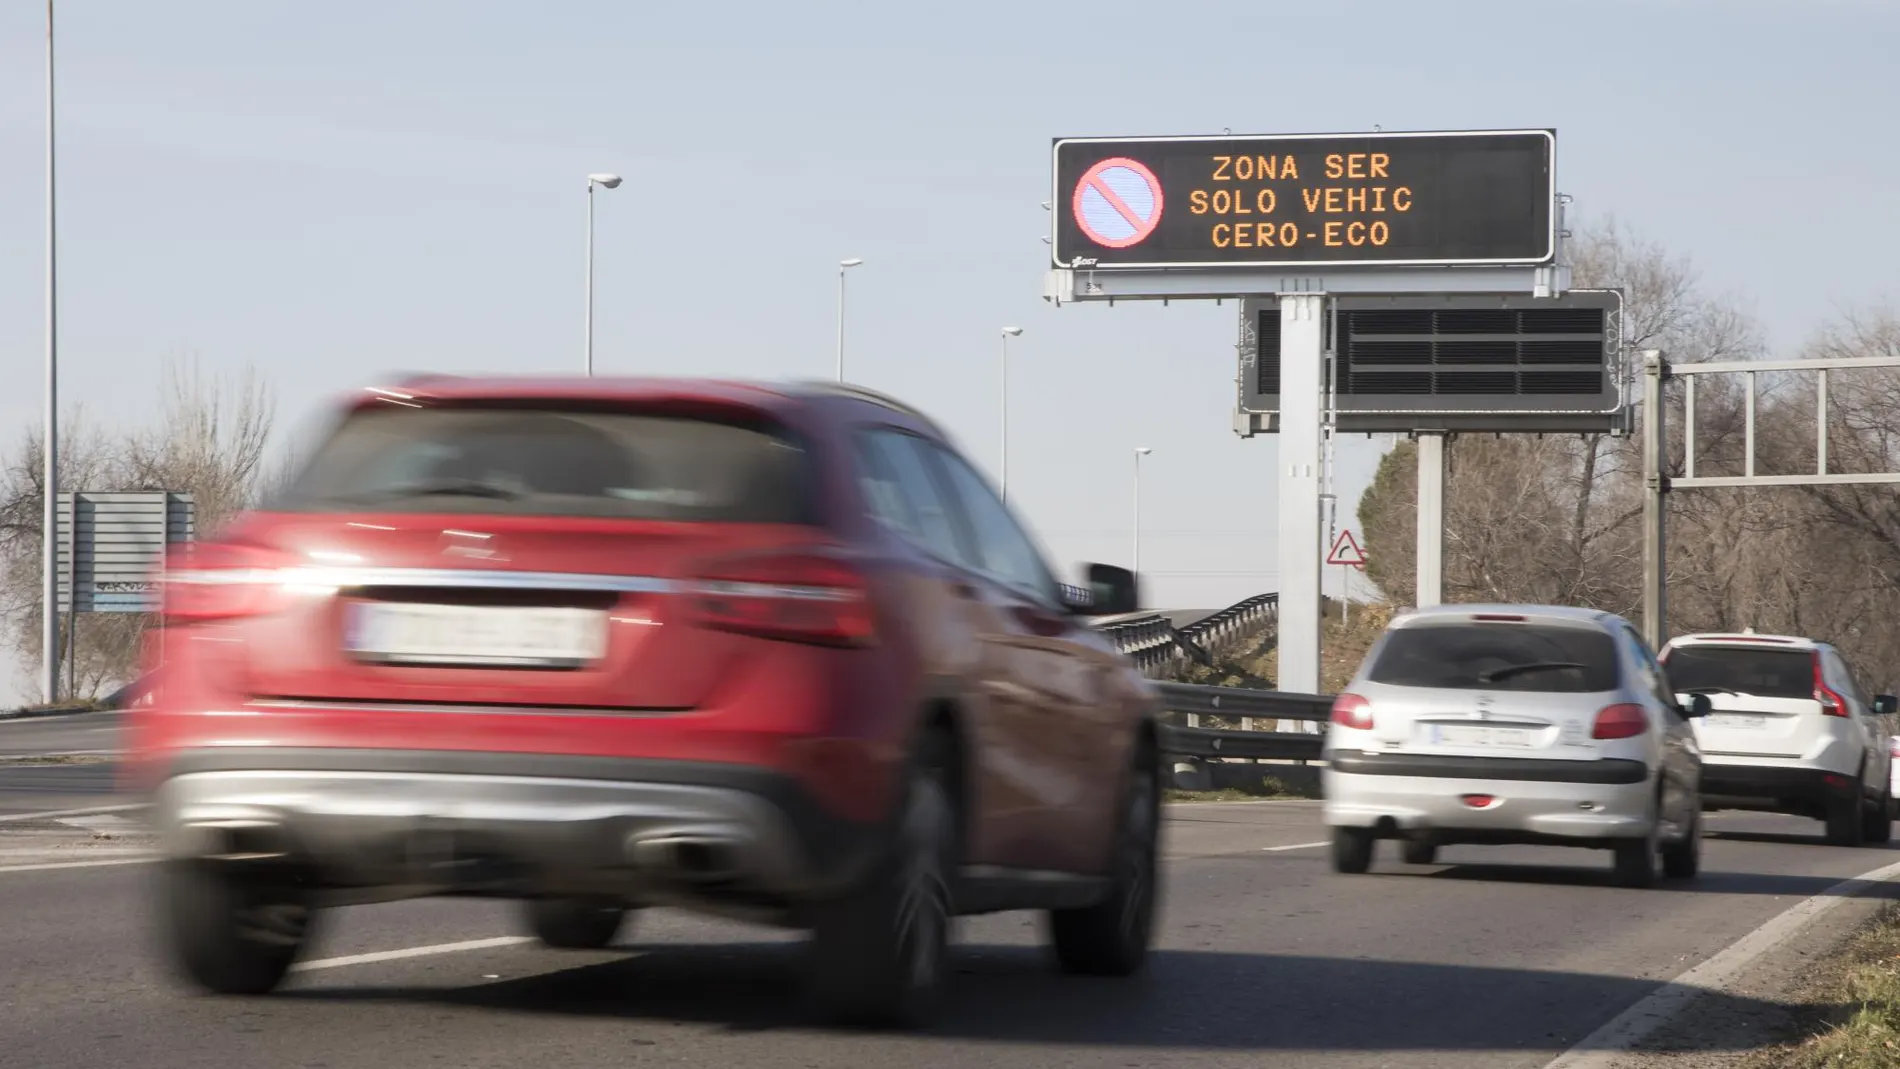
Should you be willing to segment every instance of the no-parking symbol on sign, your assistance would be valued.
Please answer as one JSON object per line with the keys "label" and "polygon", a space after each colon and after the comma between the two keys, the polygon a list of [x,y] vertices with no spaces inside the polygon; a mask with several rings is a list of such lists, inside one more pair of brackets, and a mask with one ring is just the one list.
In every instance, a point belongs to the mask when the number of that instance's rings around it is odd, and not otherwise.
{"label": "no-parking symbol on sign", "polygon": [[1164,200],[1161,182],[1147,166],[1129,157],[1113,157],[1096,163],[1083,174],[1073,192],[1073,215],[1083,234],[1098,245],[1119,249],[1136,245],[1151,235],[1160,223]]}

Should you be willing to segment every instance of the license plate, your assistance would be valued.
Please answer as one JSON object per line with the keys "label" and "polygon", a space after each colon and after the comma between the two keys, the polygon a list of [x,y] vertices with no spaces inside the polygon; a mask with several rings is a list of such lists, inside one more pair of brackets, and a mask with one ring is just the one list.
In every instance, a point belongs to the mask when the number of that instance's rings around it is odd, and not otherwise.
{"label": "license plate", "polygon": [[1536,746],[1540,732],[1534,729],[1494,726],[1440,724],[1429,726],[1429,736],[1431,743],[1445,745],[1505,748],[1531,748]]}
{"label": "license plate", "polygon": [[521,667],[572,667],[598,660],[605,653],[607,616],[601,611],[571,608],[476,607],[421,604],[358,603],[353,606],[344,641],[345,650],[360,659],[386,663]]}
{"label": "license plate", "polygon": [[1714,713],[1707,717],[1707,721],[1714,726],[1741,728],[1761,728],[1766,722],[1766,717],[1758,715],[1737,714],[1729,713]]}

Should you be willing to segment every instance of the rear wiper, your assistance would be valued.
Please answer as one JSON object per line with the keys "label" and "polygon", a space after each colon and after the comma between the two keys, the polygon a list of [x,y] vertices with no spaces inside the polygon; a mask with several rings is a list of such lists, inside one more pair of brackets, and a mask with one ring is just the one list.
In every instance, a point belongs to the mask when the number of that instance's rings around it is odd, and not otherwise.
{"label": "rear wiper", "polygon": [[1476,678],[1483,683],[1497,682],[1517,675],[1534,672],[1579,669],[1585,669],[1586,665],[1575,662],[1564,662],[1549,661],[1518,664],[1479,673]]}
{"label": "rear wiper", "polygon": [[444,479],[409,483],[356,496],[363,498],[382,499],[421,496],[459,496],[487,498],[501,500],[516,500],[522,496],[519,492],[508,487],[476,479]]}
{"label": "rear wiper", "polygon": [[1680,689],[1679,693],[1698,694],[1712,694],[1716,693],[1739,696],[1744,692],[1721,686],[1700,686]]}

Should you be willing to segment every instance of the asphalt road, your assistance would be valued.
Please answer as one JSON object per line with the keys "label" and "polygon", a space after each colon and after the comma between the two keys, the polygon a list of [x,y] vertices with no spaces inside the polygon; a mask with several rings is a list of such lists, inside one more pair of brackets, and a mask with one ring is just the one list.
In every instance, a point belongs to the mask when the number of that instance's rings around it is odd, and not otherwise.
{"label": "asphalt road", "polygon": [[1647,993],[1800,900],[1900,857],[1900,850],[1823,847],[1813,821],[1718,814],[1697,889],[1622,890],[1609,885],[1607,855],[1539,848],[1453,848],[1442,865],[1406,870],[1388,849],[1371,876],[1338,876],[1327,867],[1314,803],[1170,807],[1166,916],[1150,971],[1131,981],[1063,979],[1047,965],[1033,920],[1017,915],[972,919],[962,927],[958,986],[946,1020],[930,1034],[897,1037],[811,1028],[797,1006],[798,947],[790,936],[661,911],[640,918],[612,952],[557,952],[503,940],[520,932],[508,904],[437,900],[338,911],[304,971],[276,997],[227,1000],[184,994],[152,956],[141,863],[22,870],[31,850],[54,850],[59,826],[14,823],[1,827],[0,940],[0,1066],[223,1068],[489,1066],[867,1067],[1041,1069],[1057,1066],[1304,1066],[1539,1067]]}
{"label": "asphalt road", "polygon": [[114,767],[109,758],[117,748],[121,713],[101,712],[49,717],[22,718],[0,721],[0,815],[111,804],[114,798]]}

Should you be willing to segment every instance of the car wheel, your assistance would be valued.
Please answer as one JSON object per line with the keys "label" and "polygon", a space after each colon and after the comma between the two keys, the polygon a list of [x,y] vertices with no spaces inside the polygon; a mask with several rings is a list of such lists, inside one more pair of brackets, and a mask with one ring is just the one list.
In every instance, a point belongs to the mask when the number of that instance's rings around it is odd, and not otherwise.
{"label": "car wheel", "polygon": [[1856,777],[1849,787],[1845,797],[1829,799],[1826,806],[1826,839],[1830,845],[1853,847],[1861,845],[1864,828],[1862,784],[1860,778]]}
{"label": "car wheel", "polygon": [[1103,976],[1127,976],[1139,970],[1148,956],[1158,904],[1157,849],[1160,819],[1157,760],[1145,743],[1139,748],[1123,803],[1109,892],[1103,901],[1087,908],[1052,911],[1049,916],[1050,941],[1060,968],[1067,973]]}
{"label": "car wheel", "polygon": [[1667,879],[1678,880],[1692,879],[1698,876],[1702,841],[1702,813],[1698,810],[1692,814],[1689,829],[1680,841],[1662,846],[1661,855],[1663,874]]}
{"label": "car wheel", "polygon": [[568,898],[532,899],[525,906],[530,930],[537,939],[547,946],[562,949],[599,949],[610,945],[619,933],[625,920],[626,910],[615,904]]}
{"label": "car wheel", "polygon": [[1376,842],[1369,828],[1336,827],[1332,832],[1331,854],[1333,867],[1338,873],[1361,874],[1368,872],[1373,859]]}
{"label": "car wheel", "polygon": [[949,750],[941,738],[932,738],[921,747],[903,787],[898,820],[883,855],[857,888],[814,909],[811,991],[819,1013],[834,1023],[878,1027],[916,1027],[926,1022],[940,1003],[948,977],[947,956],[951,909],[948,881],[956,856],[956,819],[945,780],[945,760]]}
{"label": "car wheel", "polygon": [[201,862],[173,861],[162,864],[159,873],[162,925],[171,956],[189,979],[212,994],[255,995],[275,990],[309,939],[315,912],[288,891],[275,890],[262,883],[230,875]]}
{"label": "car wheel", "polygon": [[1403,844],[1401,849],[1402,859],[1405,863],[1415,865],[1431,865],[1436,862],[1437,844],[1427,839],[1408,839]]}
{"label": "car wheel", "polygon": [[1874,805],[1863,812],[1863,822],[1862,837],[1866,843],[1885,844],[1892,840],[1892,807],[1893,803],[1890,780],[1883,788],[1880,796]]}
{"label": "car wheel", "polygon": [[1647,888],[1653,886],[1657,879],[1657,864],[1659,852],[1655,838],[1653,834],[1641,839],[1618,841],[1613,848],[1613,879],[1617,886],[1629,888]]}

